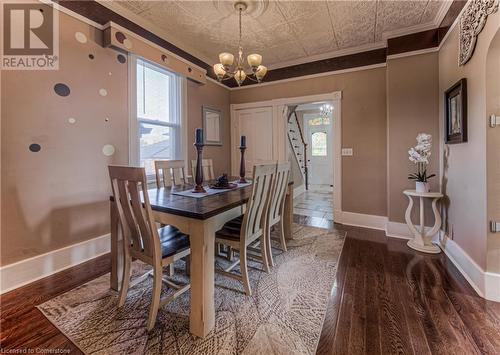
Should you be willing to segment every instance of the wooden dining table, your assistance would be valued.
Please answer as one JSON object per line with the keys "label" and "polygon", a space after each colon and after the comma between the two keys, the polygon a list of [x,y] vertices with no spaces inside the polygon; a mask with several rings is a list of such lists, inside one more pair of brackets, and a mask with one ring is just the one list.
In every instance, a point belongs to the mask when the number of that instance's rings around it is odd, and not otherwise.
{"label": "wooden dining table", "polygon": [[[193,189],[192,185],[185,184],[173,187],[148,189],[148,193],[155,220],[159,223],[173,225],[190,236],[191,259],[190,278],[190,333],[200,337],[205,337],[213,328],[215,324],[214,287],[215,255],[215,232],[221,228],[227,222],[243,214],[246,203],[251,195],[252,185],[199,198],[173,194],[172,192]],[[113,196],[110,200],[111,232],[111,271],[110,288],[118,291],[121,284],[122,274],[123,252],[122,240],[119,225],[119,219]],[[289,183],[288,189],[285,201],[284,226],[286,238],[290,239],[292,235],[293,207],[293,183]]]}

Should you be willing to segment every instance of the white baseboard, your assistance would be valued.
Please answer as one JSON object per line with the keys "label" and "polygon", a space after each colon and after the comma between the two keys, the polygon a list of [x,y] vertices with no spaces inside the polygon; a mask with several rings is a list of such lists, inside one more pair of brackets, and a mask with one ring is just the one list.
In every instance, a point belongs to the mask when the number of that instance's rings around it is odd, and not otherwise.
{"label": "white baseboard", "polygon": [[459,245],[449,238],[441,231],[439,244],[441,248],[456,267],[480,296],[488,300],[500,302],[500,274],[488,272],[485,272]]}
{"label": "white baseboard", "polygon": [[305,185],[303,184],[299,186],[295,188],[294,188],[293,192],[294,196],[295,197],[299,196],[305,192]]}
{"label": "white baseboard", "polygon": [[[486,272],[456,243],[452,240],[446,237],[442,231],[436,236],[435,240],[448,257],[479,295],[488,300],[500,302],[500,274],[488,272]],[[387,236],[396,238],[411,239],[412,235],[406,224],[392,221],[388,221],[387,217],[361,214],[336,210],[334,210],[334,218],[335,222],[343,224],[368,228],[381,230],[385,230]],[[426,227],[429,231],[432,227]],[[416,226],[417,230],[421,227]]]}
{"label": "white baseboard", "polygon": [[[368,228],[380,230],[385,230],[387,223],[387,217],[383,216],[371,215],[342,211],[334,212],[334,217],[334,221],[339,223],[354,226]],[[338,218],[335,218],[336,214]]]}
{"label": "white baseboard", "polygon": [[110,252],[110,233],[102,236],[78,243],[40,255],[27,259],[0,267],[0,294],[4,293],[71,267],[99,256]]}
{"label": "white baseboard", "polygon": [[[404,239],[412,239],[413,237],[407,225],[408,224],[397,222],[389,221],[387,222],[386,231],[386,235],[389,237]],[[431,227],[426,226],[425,229],[426,231],[430,231]],[[420,225],[415,225],[416,230],[420,230]]]}

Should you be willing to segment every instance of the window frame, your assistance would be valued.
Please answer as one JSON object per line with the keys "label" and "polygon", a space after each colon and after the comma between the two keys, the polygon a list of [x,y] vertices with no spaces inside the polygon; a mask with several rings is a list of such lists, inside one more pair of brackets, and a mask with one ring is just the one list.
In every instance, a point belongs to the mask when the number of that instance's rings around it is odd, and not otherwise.
{"label": "window frame", "polygon": [[[187,104],[186,100],[187,86],[185,77],[170,71],[156,64],[150,62],[145,59],[129,53],[128,58],[129,86],[129,145],[129,165],[136,166],[141,166],[140,157],[140,127],[141,123],[170,128],[174,130],[173,132],[174,141],[172,147],[173,156],[172,159],[177,159],[187,161],[187,151],[186,147],[187,139]],[[140,117],[137,111],[137,67],[140,61],[144,66],[169,76],[169,115],[178,117],[177,122],[167,122]],[[155,180],[155,172],[147,174],[148,181]]]}

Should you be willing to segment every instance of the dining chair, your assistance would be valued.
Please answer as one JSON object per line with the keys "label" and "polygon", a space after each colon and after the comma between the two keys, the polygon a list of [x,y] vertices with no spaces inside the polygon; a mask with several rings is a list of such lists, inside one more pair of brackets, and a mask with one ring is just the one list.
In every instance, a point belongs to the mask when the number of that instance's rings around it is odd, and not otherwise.
{"label": "dining chair", "polygon": [[[243,283],[246,295],[251,296],[251,288],[248,273],[248,259],[251,258],[262,262],[265,271],[269,273],[269,265],[267,259],[267,242],[265,241],[266,233],[266,217],[270,199],[270,193],[274,176],[276,171],[276,164],[254,165],[253,176],[252,192],[246,206],[246,211],[244,215],[234,219],[225,224],[222,229],[216,232],[215,241],[239,251],[239,259],[227,268],[223,270],[216,269],[216,272],[237,279]],[[241,276],[231,272],[240,263]],[[251,244],[259,241],[260,249],[251,248]]]}
{"label": "dining chair", "polygon": [[[170,187],[174,185],[185,184],[189,183],[186,173],[185,163],[184,160],[155,160],[154,162],[157,188],[166,187]],[[174,268],[172,264],[169,268],[169,276],[174,276]]]}
{"label": "dining chair", "polygon": [[289,179],[290,169],[290,162],[285,162],[283,163],[278,163],[275,176],[272,183],[271,196],[267,215],[266,228],[265,232],[267,245],[266,250],[268,254],[267,259],[270,266],[274,266],[272,251],[271,234],[271,228],[279,223],[279,236],[278,241],[282,250],[286,252],[287,251],[286,242],[284,231],[284,213],[286,194]]}
{"label": "dining chair", "polygon": [[[202,168],[204,179],[205,180],[213,180],[216,178],[214,173],[213,166],[213,160],[211,159],[202,159]],[[196,175],[196,170],[197,160],[191,160],[191,163],[192,173],[193,179]]]}
{"label": "dining chair", "polygon": [[[143,281],[149,276],[153,275],[153,283],[152,298],[147,323],[148,332],[153,328],[159,308],[189,290],[190,284],[180,285],[163,278],[163,267],[169,265],[182,258],[189,257],[190,253],[190,247],[189,236],[180,232],[176,227],[167,225],[157,229],[154,219],[147,191],[147,180],[144,168],[120,166],[108,166],[114,199],[117,209],[123,237],[123,248],[124,252],[123,275],[119,297],[118,306],[122,307],[125,302],[128,289]],[[131,264],[133,258],[152,266],[152,270],[131,282],[130,278]],[[175,292],[170,296],[160,300],[162,282],[173,288]],[[186,260],[186,267],[188,268],[190,260]]]}
{"label": "dining chair", "polygon": [[166,187],[170,187],[174,185],[184,184],[188,184],[188,178],[186,174],[185,167],[185,162],[182,160],[156,160],[154,162],[156,178],[156,182],[157,188]]}

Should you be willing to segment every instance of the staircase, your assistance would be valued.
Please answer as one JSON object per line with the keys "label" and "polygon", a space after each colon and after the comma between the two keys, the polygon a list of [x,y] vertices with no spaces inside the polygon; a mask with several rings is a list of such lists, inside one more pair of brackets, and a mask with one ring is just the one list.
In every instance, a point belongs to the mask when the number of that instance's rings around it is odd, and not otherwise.
{"label": "staircase", "polygon": [[290,111],[288,117],[288,137],[291,149],[300,169],[302,176],[304,180],[306,191],[308,188],[308,171],[307,150],[307,146],[300,122],[299,121],[294,107]]}

